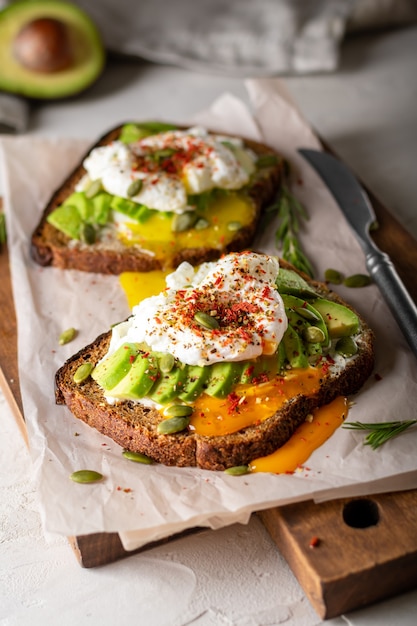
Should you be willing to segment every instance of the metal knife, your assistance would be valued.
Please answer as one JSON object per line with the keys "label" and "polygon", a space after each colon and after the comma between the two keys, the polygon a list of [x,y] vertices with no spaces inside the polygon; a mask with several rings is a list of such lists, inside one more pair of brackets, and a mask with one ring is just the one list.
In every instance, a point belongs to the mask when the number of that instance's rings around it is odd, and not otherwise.
{"label": "metal knife", "polygon": [[367,270],[381,292],[415,356],[417,357],[417,307],[397,273],[388,255],[380,250],[374,243],[369,234],[370,227],[376,220],[373,208],[365,191],[348,167],[329,153],[311,149],[298,149],[300,153],[318,173],[334,197],[350,226],[356,235],[365,254]]}

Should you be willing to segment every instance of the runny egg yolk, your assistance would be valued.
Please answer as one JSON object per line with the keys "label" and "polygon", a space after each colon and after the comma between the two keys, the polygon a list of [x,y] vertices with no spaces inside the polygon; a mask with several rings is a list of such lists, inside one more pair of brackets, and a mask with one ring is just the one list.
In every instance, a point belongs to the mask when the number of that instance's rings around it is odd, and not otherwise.
{"label": "runny egg yolk", "polygon": [[194,403],[194,412],[192,416],[190,426],[196,433],[207,436],[221,436],[238,431],[248,426],[263,422],[281,408],[284,403],[290,398],[300,394],[310,395],[318,389],[320,379],[323,375],[322,368],[311,368],[296,370],[284,377],[277,377],[266,382],[253,385],[238,385],[233,392],[223,399],[201,394]]}
{"label": "runny egg yolk", "polygon": [[164,271],[162,270],[155,270],[148,272],[125,272],[120,275],[119,280],[128,302],[129,308],[131,309],[141,301],[147,298],[162,292],[166,288],[165,278],[171,270]]}
{"label": "runny egg yolk", "polygon": [[292,473],[303,465],[315,450],[329,439],[346,418],[348,410],[348,400],[343,397],[337,397],[334,401],[314,411],[312,421],[306,421],[298,428],[290,439],[280,448],[270,455],[253,460],[249,466],[251,472]]}
{"label": "runny egg yolk", "polygon": [[[275,413],[289,397],[302,393],[308,395],[316,390],[324,371],[318,367],[312,367],[302,370],[293,370],[291,374],[255,385],[239,385],[225,400],[203,394],[195,401],[195,407],[190,426],[197,433],[208,436],[217,436],[235,432],[246,427],[263,421]],[[312,420],[304,422],[295,432],[286,444],[270,455],[256,459],[250,463],[250,472],[292,473],[304,463],[316,449],[322,445],[346,419],[348,408],[347,398],[338,397],[333,402],[314,411]],[[120,277],[120,282],[131,308],[145,298],[160,293],[165,286],[165,277],[169,272],[162,271],[142,272],[125,272]],[[274,346],[264,346],[264,352],[273,351]]]}
{"label": "runny egg yolk", "polygon": [[230,194],[217,198],[210,207],[208,225],[201,229],[193,228],[178,232],[172,231],[172,218],[161,212],[156,212],[142,223],[132,222],[126,225],[127,231],[119,236],[126,246],[136,244],[153,253],[157,259],[168,259],[168,266],[170,256],[181,250],[192,248],[207,248],[218,249],[227,246],[236,235],[237,230],[253,222],[255,215],[255,210],[252,200],[243,194],[232,192]]}

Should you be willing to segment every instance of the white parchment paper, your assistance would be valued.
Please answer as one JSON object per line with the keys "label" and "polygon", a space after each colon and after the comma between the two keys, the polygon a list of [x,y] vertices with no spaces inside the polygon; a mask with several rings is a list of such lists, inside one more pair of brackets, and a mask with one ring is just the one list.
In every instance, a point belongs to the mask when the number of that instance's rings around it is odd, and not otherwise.
{"label": "white parchment paper", "polygon": [[[121,456],[121,447],[74,418],[66,407],[54,405],[54,374],[65,360],[112,325],[130,314],[118,278],[39,267],[30,259],[29,238],[51,193],[58,187],[88,148],[86,140],[23,138],[4,138],[1,143],[1,169],[9,242],[13,291],[18,323],[18,355],[20,383],[40,504],[45,531],[65,535],[118,531],[127,550],[191,527],[204,526],[215,528],[236,522],[246,523],[253,511],[308,499],[321,500],[417,487],[417,432],[414,428],[375,451],[363,445],[363,433],[339,429],[332,438],[311,456],[305,468],[292,475],[255,474],[237,478],[216,472],[131,463]],[[279,80],[265,79],[246,82],[254,109],[251,113],[241,101],[225,93],[207,110],[196,115],[190,123],[203,123],[216,130],[232,132],[266,142],[290,158],[299,173],[294,191],[311,215],[301,235],[304,248],[314,263],[318,279],[327,267],[339,268],[348,274],[366,271],[362,252],[323,183],[295,151],[300,147],[318,147],[318,140],[294,104],[290,103]],[[388,421],[414,418],[417,399],[416,362],[375,285],[361,289],[336,289],[364,315],[376,333],[376,377],[372,376],[357,396],[347,418],[352,421]],[[68,479],[73,471],[88,468],[101,472],[106,480],[94,485],[77,485]],[[273,227],[256,241],[255,248],[275,254]],[[67,345],[58,346],[60,331],[72,326],[79,330],[76,339]],[[121,121],[109,120],[108,129]]]}

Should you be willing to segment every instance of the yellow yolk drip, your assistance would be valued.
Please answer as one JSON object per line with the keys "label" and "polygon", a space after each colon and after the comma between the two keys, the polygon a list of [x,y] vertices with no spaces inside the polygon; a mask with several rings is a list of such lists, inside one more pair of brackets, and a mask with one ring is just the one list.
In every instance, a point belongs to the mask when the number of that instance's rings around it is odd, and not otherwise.
{"label": "yellow yolk drip", "polygon": [[253,460],[249,465],[251,472],[292,473],[306,461],[314,451],[329,439],[334,432],[345,421],[348,410],[348,400],[343,397],[338,397],[332,402],[314,411],[312,422],[306,421],[298,428],[286,444],[270,455]]}
{"label": "yellow yolk drip", "polygon": [[212,397],[202,393],[193,404],[195,408],[190,423],[191,427],[196,433],[207,436],[221,436],[235,432],[245,427],[259,423],[272,416],[289,398],[299,394],[312,395],[318,388],[320,379],[323,375],[321,368],[311,368],[294,370],[287,376],[283,377],[279,376],[267,382],[254,385],[238,385],[232,394],[223,399]]}
{"label": "yellow yolk drip", "polygon": [[144,299],[160,293],[166,288],[165,278],[169,271],[157,270],[147,272],[125,272],[120,275],[119,280],[127,298],[129,307],[132,308]]}
{"label": "yellow yolk drip", "polygon": [[236,235],[236,230],[232,227],[238,223],[243,227],[251,223],[254,219],[255,211],[252,201],[247,197],[234,193],[216,199],[210,206],[207,212],[208,227],[199,230],[194,228],[179,232],[172,232],[172,218],[161,212],[155,212],[143,223],[129,223],[129,235],[119,235],[125,245],[139,244],[143,248],[154,253],[156,258],[166,258],[180,250],[192,248],[208,248],[219,249],[231,242]]}

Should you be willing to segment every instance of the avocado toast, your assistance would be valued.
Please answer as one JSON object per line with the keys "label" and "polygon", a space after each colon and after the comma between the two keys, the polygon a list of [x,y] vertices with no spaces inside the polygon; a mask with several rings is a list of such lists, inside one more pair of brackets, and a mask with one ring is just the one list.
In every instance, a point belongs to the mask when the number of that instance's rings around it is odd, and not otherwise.
{"label": "avocado toast", "polygon": [[159,122],[126,123],[110,131],[86,154],[81,163],[54,194],[47,205],[31,239],[32,258],[41,265],[107,274],[119,274],[125,271],[146,271],[176,268],[183,260],[195,264],[219,258],[223,253],[245,249],[251,244],[264,208],[272,202],[278,192],[284,175],[285,163],[281,156],[265,145],[237,137],[216,134],[200,127],[186,129]]}
{"label": "avocado toast", "polygon": [[160,295],[147,299],[134,308],[131,317],[103,334],[67,361],[56,374],[56,401],[66,405],[75,416],[110,437],[125,449],[139,453],[165,465],[192,466],[214,470],[249,464],[253,459],[270,454],[284,444],[313,411],[339,397],[357,393],[371,373],[374,361],[372,332],[362,318],[324,284],[312,281],[281,260],[261,254],[244,252],[225,255],[216,263],[206,263],[196,270],[185,262],[167,278],[167,289]]}

